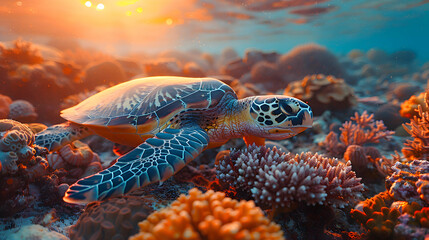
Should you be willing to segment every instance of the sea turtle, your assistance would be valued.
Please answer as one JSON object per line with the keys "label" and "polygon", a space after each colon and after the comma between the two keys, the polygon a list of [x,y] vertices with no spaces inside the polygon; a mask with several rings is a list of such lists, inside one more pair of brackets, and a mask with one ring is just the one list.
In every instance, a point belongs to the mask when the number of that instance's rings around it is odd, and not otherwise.
{"label": "sea turtle", "polygon": [[255,96],[238,100],[234,90],[219,80],[211,78],[193,78],[162,76],[136,79],[113,86],[90,97],[75,106],[62,111],[60,116],[69,121],[62,124],[54,125],[37,134],[35,143],[52,151],[73,141],[94,134],[100,135],[117,143],[134,146],[134,149],[118,158],[114,165],[98,173],[79,180],[68,188],[63,200],[70,203],[82,204],[126,193],[133,189],[159,181],[164,181],[177,172],[207,148],[219,146],[232,138],[244,137],[246,144],[263,144],[265,138],[276,140],[289,138],[312,126],[312,109],[305,103],[295,98],[279,95]]}

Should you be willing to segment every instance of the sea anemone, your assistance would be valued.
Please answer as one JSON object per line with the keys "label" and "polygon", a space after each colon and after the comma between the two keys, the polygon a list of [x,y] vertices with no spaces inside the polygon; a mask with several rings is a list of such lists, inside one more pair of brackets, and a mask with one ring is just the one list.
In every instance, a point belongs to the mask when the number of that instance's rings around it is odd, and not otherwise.
{"label": "sea anemone", "polygon": [[254,199],[257,205],[265,208],[269,207],[278,208],[290,207],[297,203],[302,202],[308,205],[316,205],[316,204],[342,207],[356,200],[360,197],[363,190],[363,186],[360,182],[361,178],[356,178],[356,174],[352,171],[350,162],[344,163],[335,158],[329,158],[308,152],[295,155],[291,153],[284,153],[276,149],[270,149],[263,146],[258,147],[252,144],[248,149],[243,150],[233,150],[221,160],[217,166],[218,171],[217,176],[222,185],[229,185],[240,191],[250,194],[252,199]]}
{"label": "sea anemone", "polygon": [[167,240],[178,239],[200,240],[205,239],[209,240],[224,239],[264,239],[268,240],[283,239],[283,233],[280,229],[280,226],[268,220],[264,215],[261,209],[255,206],[253,201],[239,201],[225,197],[225,193],[209,190],[205,194],[194,188],[190,190],[188,196],[182,195],[168,207],[153,213],[144,221],[139,223],[140,232],[129,239],[134,240],[146,239],[150,240],[161,239]]}

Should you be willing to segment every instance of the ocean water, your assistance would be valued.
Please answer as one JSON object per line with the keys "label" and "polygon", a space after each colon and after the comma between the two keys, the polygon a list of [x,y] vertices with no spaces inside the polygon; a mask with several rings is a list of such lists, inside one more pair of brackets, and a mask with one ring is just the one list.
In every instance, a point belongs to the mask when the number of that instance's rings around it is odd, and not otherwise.
{"label": "ocean water", "polygon": [[54,39],[74,41],[114,54],[124,55],[140,51],[147,52],[175,50],[201,49],[212,53],[219,52],[226,47],[232,47],[241,53],[248,48],[252,48],[283,53],[300,44],[312,42],[320,44],[339,54],[344,54],[353,49],[367,50],[371,48],[379,48],[389,52],[401,49],[411,49],[418,53],[419,59],[427,60],[428,52],[427,48],[429,20],[427,2],[423,0],[410,0],[406,1],[392,0],[371,1],[359,0],[354,1],[342,0],[287,0],[283,1],[267,0],[212,0],[189,0],[177,1],[173,0],[83,1],[64,1],[60,2],[45,0],[39,1],[5,1],[2,5],[0,17],[2,23],[0,27],[1,40],[12,40],[18,37],[39,42],[44,42]]}
{"label": "ocean water", "polygon": [[[429,239],[429,0],[67,0],[3,0],[0,4],[0,239],[127,239],[135,234],[135,239],[176,239],[190,239],[252,239],[250,235],[268,239]],[[180,209],[178,200],[192,203],[193,211]]]}

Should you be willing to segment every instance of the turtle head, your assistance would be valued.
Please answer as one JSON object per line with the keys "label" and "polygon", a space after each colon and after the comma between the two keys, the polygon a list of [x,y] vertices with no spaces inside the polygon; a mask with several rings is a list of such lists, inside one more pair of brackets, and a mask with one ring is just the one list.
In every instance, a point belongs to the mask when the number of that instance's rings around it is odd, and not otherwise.
{"label": "turtle head", "polygon": [[261,137],[273,140],[279,140],[288,138],[296,135],[308,128],[312,128],[313,118],[313,114],[309,105],[298,99],[291,97],[280,95],[268,95],[266,96],[257,96],[252,99],[249,110],[251,119],[258,127],[262,131],[257,134]]}

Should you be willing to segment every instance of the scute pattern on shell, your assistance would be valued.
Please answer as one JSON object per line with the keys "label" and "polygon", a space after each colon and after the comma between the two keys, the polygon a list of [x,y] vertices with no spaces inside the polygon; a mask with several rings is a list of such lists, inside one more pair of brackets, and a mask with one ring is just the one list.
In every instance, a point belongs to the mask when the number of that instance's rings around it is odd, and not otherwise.
{"label": "scute pattern on shell", "polygon": [[140,125],[154,121],[161,122],[165,122],[165,117],[174,112],[179,112],[186,109],[205,109],[216,105],[222,98],[226,92],[236,97],[234,91],[228,86],[220,81],[213,79],[192,78],[162,77],[154,77],[150,78],[132,80],[115,86],[105,90],[90,97],[74,107],[62,111],[61,116],[66,119],[81,124],[86,124],[112,126],[121,125]]}

